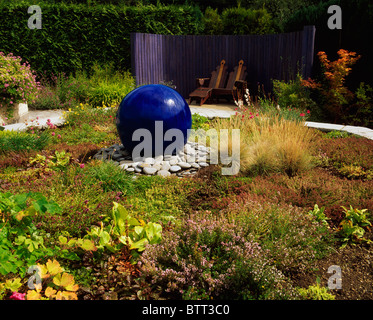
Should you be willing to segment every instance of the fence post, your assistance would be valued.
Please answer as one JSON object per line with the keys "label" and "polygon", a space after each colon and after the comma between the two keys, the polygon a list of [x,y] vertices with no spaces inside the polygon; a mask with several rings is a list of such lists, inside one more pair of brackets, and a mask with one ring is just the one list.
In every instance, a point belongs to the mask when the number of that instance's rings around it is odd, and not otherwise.
{"label": "fence post", "polygon": [[302,74],[303,78],[307,79],[307,78],[311,77],[312,67],[313,67],[314,51],[314,42],[315,38],[316,28],[313,24],[312,26],[305,26],[303,30],[302,41]]}

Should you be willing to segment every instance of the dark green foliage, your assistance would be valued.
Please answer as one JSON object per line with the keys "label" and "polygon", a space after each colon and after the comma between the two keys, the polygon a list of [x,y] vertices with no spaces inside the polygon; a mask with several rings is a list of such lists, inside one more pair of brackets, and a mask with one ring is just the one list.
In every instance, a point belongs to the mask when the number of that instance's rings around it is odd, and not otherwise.
{"label": "dark green foliage", "polygon": [[265,8],[256,10],[241,8],[231,8],[223,11],[221,18],[224,28],[224,34],[236,35],[245,34],[262,34],[275,33],[274,24],[271,16]]}
{"label": "dark green foliage", "polygon": [[[372,39],[373,35],[373,31],[372,27],[373,21],[373,3],[369,0],[333,0],[321,2],[304,7],[297,11],[289,18],[285,24],[284,29],[287,32],[298,30],[302,30],[304,25],[315,25],[317,30],[315,41],[315,54],[320,51],[325,51],[330,61],[337,59],[337,51],[342,48],[347,50],[356,52],[362,56],[354,68],[347,80],[347,86],[354,92],[362,81],[371,85],[373,84],[372,78],[373,64],[371,57],[373,53],[373,44],[367,39]],[[327,22],[331,15],[327,13],[329,5],[340,5],[342,10],[342,30],[329,30]],[[315,74],[319,73],[320,69],[318,61],[315,58]]]}
{"label": "dark green foliage", "polygon": [[210,7],[208,7],[205,12],[204,17],[203,15],[204,29],[204,34],[209,35],[218,35],[223,33],[224,26],[223,25],[222,20],[217,10],[218,9],[213,9]]}
{"label": "dark green foliage", "polygon": [[347,120],[349,124],[354,125],[359,125],[373,129],[373,89],[371,86],[367,85],[363,82],[361,82],[355,93],[355,99],[353,103],[347,109],[347,115],[345,115],[345,119]]}
{"label": "dark green foliage", "polygon": [[114,63],[117,69],[129,69],[131,64],[130,51],[130,32],[140,32],[164,34],[197,34],[201,29],[201,13],[197,8],[190,6],[136,6],[128,7],[124,6],[102,5],[89,6],[80,4],[51,3],[39,2],[42,12],[42,29],[29,29],[26,24],[30,16],[27,12],[28,7],[36,3],[26,1],[21,3],[8,3],[0,6],[0,13],[2,17],[0,24],[0,51],[7,53],[11,52],[22,57],[30,62],[32,67],[39,73],[45,70],[49,73],[57,74],[63,71],[68,75],[78,70],[89,70],[95,61],[102,65],[110,62]]}

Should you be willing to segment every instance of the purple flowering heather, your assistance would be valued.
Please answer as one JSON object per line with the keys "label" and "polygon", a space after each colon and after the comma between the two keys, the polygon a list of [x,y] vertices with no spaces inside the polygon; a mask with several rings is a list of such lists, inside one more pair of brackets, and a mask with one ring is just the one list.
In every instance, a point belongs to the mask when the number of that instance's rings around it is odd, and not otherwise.
{"label": "purple flowering heather", "polygon": [[[283,289],[287,287],[283,276],[264,256],[265,252],[261,248],[258,243],[248,240],[240,234],[239,227],[224,217],[211,217],[207,219],[200,215],[195,215],[173,231],[165,232],[162,243],[156,245],[148,246],[144,252],[139,263],[142,277],[154,288],[162,288],[162,296],[167,298],[186,299],[244,299],[281,298]],[[293,294],[291,287],[287,293]]]}

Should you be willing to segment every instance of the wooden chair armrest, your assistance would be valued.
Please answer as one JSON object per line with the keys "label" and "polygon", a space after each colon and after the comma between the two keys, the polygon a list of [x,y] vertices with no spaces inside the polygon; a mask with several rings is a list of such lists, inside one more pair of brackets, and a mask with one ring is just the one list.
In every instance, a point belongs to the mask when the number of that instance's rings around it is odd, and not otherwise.
{"label": "wooden chair armrest", "polygon": [[246,89],[247,85],[247,81],[243,80],[237,80],[236,82],[235,80],[234,86],[238,89],[242,90]]}

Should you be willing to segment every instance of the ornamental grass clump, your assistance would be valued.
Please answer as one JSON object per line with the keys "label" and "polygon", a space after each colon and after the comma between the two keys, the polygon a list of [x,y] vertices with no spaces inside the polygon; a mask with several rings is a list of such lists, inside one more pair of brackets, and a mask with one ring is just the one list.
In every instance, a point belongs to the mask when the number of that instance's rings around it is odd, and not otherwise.
{"label": "ornamental grass clump", "polygon": [[[240,170],[245,173],[254,175],[259,174],[269,174],[275,172],[285,173],[290,176],[294,176],[312,167],[312,142],[318,137],[315,131],[304,126],[304,122],[287,120],[278,116],[267,116],[257,113],[253,113],[247,108],[229,119],[220,119],[215,121],[213,125],[219,133],[220,129],[240,129]],[[229,152],[231,152],[232,146],[238,142],[233,140],[229,146]]]}
{"label": "ornamental grass clump", "polygon": [[36,74],[32,71],[28,62],[22,63],[22,58],[18,56],[14,56],[11,52],[7,55],[0,51],[0,90],[1,94],[0,103],[0,116],[2,115],[4,119],[9,117],[9,119],[13,116],[11,107],[15,104],[21,102],[31,102],[37,97],[39,89],[39,84],[36,80]]}
{"label": "ornamental grass clump", "polygon": [[163,236],[163,240],[160,244],[147,247],[142,256],[139,264],[141,276],[154,292],[158,290],[161,297],[175,299],[290,299],[294,297],[294,290],[285,280],[284,276],[277,270],[265,256],[265,252],[257,243],[245,238],[241,235],[239,226],[229,221],[224,217],[211,217],[207,218],[200,214],[194,215],[173,230],[166,232]]}

